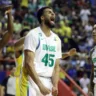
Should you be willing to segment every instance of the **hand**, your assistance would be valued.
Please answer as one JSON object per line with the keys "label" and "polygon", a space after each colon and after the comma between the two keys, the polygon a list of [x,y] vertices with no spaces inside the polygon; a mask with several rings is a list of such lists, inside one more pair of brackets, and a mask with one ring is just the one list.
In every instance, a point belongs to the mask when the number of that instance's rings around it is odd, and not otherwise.
{"label": "hand", "polygon": [[52,96],[57,96],[58,94],[58,88],[57,87],[53,87],[52,90]]}
{"label": "hand", "polygon": [[77,53],[75,48],[71,48],[73,49],[70,49],[68,53],[69,53],[69,56],[72,56],[76,54]]}
{"label": "hand", "polygon": [[93,96],[93,93],[92,92],[88,92],[88,96]]}
{"label": "hand", "polygon": [[40,92],[44,95],[46,95],[50,94],[51,91],[47,88],[44,86],[42,85],[38,88],[40,88]]}
{"label": "hand", "polygon": [[11,13],[11,9],[9,9],[5,11],[5,15],[9,13]]}

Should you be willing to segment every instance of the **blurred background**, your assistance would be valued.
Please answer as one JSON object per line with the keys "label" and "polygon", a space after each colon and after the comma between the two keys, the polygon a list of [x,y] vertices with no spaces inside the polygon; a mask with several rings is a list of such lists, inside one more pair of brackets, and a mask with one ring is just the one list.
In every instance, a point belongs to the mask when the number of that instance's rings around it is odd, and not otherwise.
{"label": "blurred background", "polygon": [[[15,66],[16,66],[14,59],[15,55],[14,54],[14,50],[13,46],[16,41],[20,38],[20,32],[25,29],[29,29],[29,30],[38,26],[39,24],[36,17],[36,13],[38,9],[44,6],[49,6],[53,8],[56,15],[56,25],[54,29],[52,29],[60,38],[62,42],[62,49],[63,53],[66,52],[72,48],[76,48],[76,49],[78,53],[77,55],[70,57],[61,60],[61,66],[64,71],[82,88],[85,93],[88,93],[88,88],[90,81],[91,66],[91,62],[89,57],[89,53],[90,49],[94,46],[94,44],[91,33],[93,25],[96,23],[96,0],[11,0],[13,5],[12,14],[14,22],[14,29],[13,36],[9,42],[2,50],[0,53],[0,84],[3,82],[4,78],[5,78],[10,75],[11,71],[10,70]],[[1,13],[3,15],[0,15],[0,38],[2,38],[3,34],[6,32],[7,28],[7,16],[6,16]],[[75,88],[74,87],[62,72],[60,72],[60,77],[64,83],[72,89],[70,90],[73,90],[77,96],[81,96],[80,92]],[[66,95],[61,95],[64,96]]]}

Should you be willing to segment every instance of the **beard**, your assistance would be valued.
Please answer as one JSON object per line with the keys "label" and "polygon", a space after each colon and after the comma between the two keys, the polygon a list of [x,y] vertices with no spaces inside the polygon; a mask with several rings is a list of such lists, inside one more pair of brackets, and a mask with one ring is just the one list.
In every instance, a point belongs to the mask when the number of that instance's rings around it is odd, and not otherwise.
{"label": "beard", "polygon": [[55,26],[55,22],[53,21],[49,21],[51,20],[46,19],[44,23],[46,23],[44,24],[50,28],[54,28]]}

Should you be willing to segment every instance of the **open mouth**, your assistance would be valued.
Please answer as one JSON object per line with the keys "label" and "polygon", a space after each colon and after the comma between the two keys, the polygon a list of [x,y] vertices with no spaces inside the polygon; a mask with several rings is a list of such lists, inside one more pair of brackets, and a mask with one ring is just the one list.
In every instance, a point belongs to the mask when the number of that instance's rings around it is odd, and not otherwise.
{"label": "open mouth", "polygon": [[54,21],[55,21],[55,18],[52,18],[49,20]]}
{"label": "open mouth", "polygon": [[54,17],[53,19],[52,17],[50,20],[51,23],[54,23],[55,21]]}

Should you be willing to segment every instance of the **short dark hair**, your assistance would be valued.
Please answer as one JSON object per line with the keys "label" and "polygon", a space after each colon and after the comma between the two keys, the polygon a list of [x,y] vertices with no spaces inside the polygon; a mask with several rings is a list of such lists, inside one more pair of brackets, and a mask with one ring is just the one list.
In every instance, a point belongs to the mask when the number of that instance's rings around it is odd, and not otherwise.
{"label": "short dark hair", "polygon": [[50,7],[44,7],[40,8],[37,12],[37,18],[40,24],[41,24],[41,17],[43,14],[44,10],[48,8],[51,9]]}
{"label": "short dark hair", "polygon": [[23,37],[25,32],[29,31],[29,29],[25,28],[27,29],[23,29],[20,33],[20,37]]}

